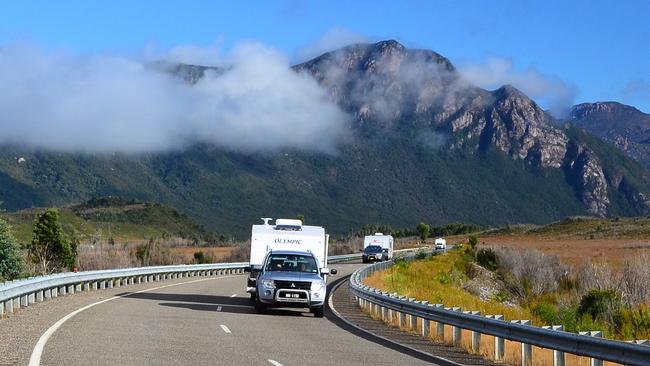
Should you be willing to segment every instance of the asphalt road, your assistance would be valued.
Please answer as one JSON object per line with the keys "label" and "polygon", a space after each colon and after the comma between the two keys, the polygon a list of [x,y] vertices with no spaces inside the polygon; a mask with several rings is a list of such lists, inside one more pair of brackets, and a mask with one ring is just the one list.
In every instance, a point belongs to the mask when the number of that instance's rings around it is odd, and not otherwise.
{"label": "asphalt road", "polygon": [[[188,283],[180,283],[115,299],[89,308],[70,318],[53,333],[45,345],[41,359],[41,365],[223,365],[238,365],[417,365],[429,363],[354,335],[325,318],[315,318],[309,313],[296,310],[270,310],[268,314],[257,315],[245,294],[245,276],[190,278]],[[348,274],[359,265],[339,264],[331,267],[339,269],[339,277]],[[155,286],[167,286],[164,281]]]}

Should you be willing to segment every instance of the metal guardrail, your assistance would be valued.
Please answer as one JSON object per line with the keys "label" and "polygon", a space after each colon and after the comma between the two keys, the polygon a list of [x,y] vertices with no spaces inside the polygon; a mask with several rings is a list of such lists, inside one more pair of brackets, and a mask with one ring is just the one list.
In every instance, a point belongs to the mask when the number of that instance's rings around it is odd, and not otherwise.
{"label": "metal guardrail", "polygon": [[[12,314],[22,307],[26,307],[36,302],[41,302],[48,299],[77,292],[125,286],[147,282],[151,282],[185,277],[223,275],[244,273],[244,269],[250,265],[247,261],[237,263],[226,263],[187,265],[157,266],[121,269],[58,273],[13,281],[0,284],[0,317]],[[362,258],[360,253],[330,256],[328,263],[339,263]]]}
{"label": "metal guardrail", "polygon": [[[380,291],[364,284],[363,280],[374,272],[388,269],[394,264],[390,261],[367,266],[359,269],[353,273],[350,279],[350,288],[361,307],[368,308],[380,315],[383,319],[394,316],[392,312],[396,312],[401,326],[412,329],[416,327],[418,318],[422,320],[422,330],[424,335],[428,335],[430,320],[443,327],[436,327],[439,334],[441,330],[444,337],[444,325],[452,326],[454,343],[460,344],[461,329],[472,330],[472,349],[477,340],[480,344],[480,334],[495,336],[495,357],[499,359],[499,353],[503,353],[503,339],[520,342],[522,346],[522,365],[532,362],[532,345],[548,349],[554,350],[554,365],[564,365],[564,352],[592,358],[593,364],[602,364],[602,360],[628,365],[650,366],[650,347],[634,343],[612,340],[555,330],[551,327],[543,328],[530,325],[523,321],[511,322],[499,320],[498,316],[482,316],[473,312],[464,312],[459,308],[447,308],[440,304],[434,304]],[[500,342],[502,349],[497,350]]]}

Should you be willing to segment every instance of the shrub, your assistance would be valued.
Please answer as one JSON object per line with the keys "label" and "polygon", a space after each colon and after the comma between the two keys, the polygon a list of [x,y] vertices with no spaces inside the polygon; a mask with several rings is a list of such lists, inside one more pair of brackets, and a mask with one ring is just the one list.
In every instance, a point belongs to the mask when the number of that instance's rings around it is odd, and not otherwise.
{"label": "shrub", "polygon": [[518,295],[524,297],[537,296],[557,290],[560,284],[569,274],[569,268],[561,263],[558,257],[554,255],[549,255],[536,250],[523,250],[511,248],[494,248],[497,258],[498,266],[502,273],[503,277],[509,279],[512,290]]}
{"label": "shrub", "polygon": [[421,260],[426,259],[428,255],[426,251],[421,250],[416,253],[415,258],[417,260]]}
{"label": "shrub", "polygon": [[619,295],[613,290],[591,290],[582,297],[577,312],[578,316],[589,315],[594,320],[611,320],[614,313],[620,309],[621,305],[621,300]]}
{"label": "shrub", "polygon": [[489,248],[484,248],[479,250],[476,254],[476,260],[479,265],[492,271],[495,271],[498,267],[498,258],[496,254],[493,249]]}
{"label": "shrub", "polygon": [[647,306],[642,306],[636,309],[622,308],[614,314],[613,322],[614,328],[618,336],[624,339],[646,339],[650,338],[650,312]]}
{"label": "shrub", "polygon": [[422,241],[425,241],[429,235],[430,230],[430,226],[424,222],[420,222],[417,226],[416,229]]}
{"label": "shrub", "polygon": [[474,250],[478,244],[479,240],[477,236],[473,235],[470,235],[468,239],[468,243],[473,251]]}
{"label": "shrub", "polygon": [[558,311],[556,307],[552,304],[545,302],[540,302],[532,307],[531,310],[532,314],[538,318],[546,325],[553,325],[558,324]]}
{"label": "shrub", "polygon": [[206,263],[205,258],[206,260],[204,252],[200,251],[196,251],[198,252],[194,252],[193,256],[196,263],[201,264]]}

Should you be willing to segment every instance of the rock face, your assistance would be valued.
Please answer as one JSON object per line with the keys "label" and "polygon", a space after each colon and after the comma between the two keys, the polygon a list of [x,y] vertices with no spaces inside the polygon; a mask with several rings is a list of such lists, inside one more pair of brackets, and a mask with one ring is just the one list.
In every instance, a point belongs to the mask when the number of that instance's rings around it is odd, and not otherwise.
{"label": "rock face", "polygon": [[531,165],[546,168],[564,169],[577,194],[590,214],[604,216],[608,214],[610,203],[607,179],[598,158],[587,145],[572,142],[565,132],[533,101],[514,87],[507,85],[493,91],[482,90],[465,82],[446,58],[432,51],[407,49],[396,41],[384,41],[379,43],[354,45],[343,48],[294,67],[295,71],[311,73],[328,91],[331,99],[355,117],[355,127],[366,135],[389,132],[420,131],[434,131],[451,137],[448,141],[450,149],[467,150],[478,153],[494,147],[516,160],[522,160]]}
{"label": "rock face", "polygon": [[650,169],[650,115],[644,113],[633,107],[615,102],[599,102],[597,103],[585,103],[574,106],[570,112],[571,122],[598,136],[617,147],[628,155]]}

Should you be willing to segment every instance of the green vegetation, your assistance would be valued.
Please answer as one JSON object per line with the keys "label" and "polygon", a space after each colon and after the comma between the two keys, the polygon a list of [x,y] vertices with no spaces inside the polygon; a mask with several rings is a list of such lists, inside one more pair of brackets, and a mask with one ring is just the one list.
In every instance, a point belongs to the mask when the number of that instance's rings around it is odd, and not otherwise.
{"label": "green vegetation", "polygon": [[584,217],[569,217],[559,221],[543,226],[528,225],[512,226],[491,230],[483,232],[483,235],[529,235],[560,238],[565,237],[569,238],[590,239],[645,239],[650,237],[650,217],[616,218],[606,218]]}
{"label": "green vegetation", "polygon": [[77,248],[75,243],[71,243],[70,238],[66,237],[59,222],[59,214],[57,209],[48,209],[38,215],[34,225],[33,236],[29,248],[29,255],[32,261],[36,266],[40,274],[47,274],[73,268],[75,263],[77,254]]}
{"label": "green vegetation", "polygon": [[[202,243],[215,244],[226,240],[224,236],[219,237],[205,229],[187,216],[173,209],[163,205],[133,200],[125,200],[115,197],[94,198],[82,204],[59,209],[59,220],[64,231],[74,235],[79,241],[93,243],[106,241],[110,243],[147,240],[151,238],[166,238],[177,237],[188,239],[197,244]],[[31,239],[33,224],[41,210],[37,208],[10,213],[4,213],[4,217],[13,225],[13,232],[20,243],[28,243]]]}
{"label": "green vegetation", "polygon": [[20,277],[24,269],[24,264],[22,256],[20,252],[20,247],[11,232],[10,227],[4,220],[0,219],[0,281],[11,280]]}
{"label": "green vegetation", "polygon": [[[330,229],[333,235],[343,235],[368,223],[382,223],[397,228],[411,228],[422,219],[433,226],[453,222],[493,226],[524,222],[544,224],[565,216],[586,214],[586,210],[561,169],[537,168],[489,147],[480,152],[431,148],[404,132],[367,138],[363,144],[346,145],[335,155],[287,151],[265,154],[239,154],[201,145],[179,152],[157,154],[153,156],[131,157],[121,155],[105,156],[21,152],[6,148],[0,149],[0,192],[6,210],[13,211],[31,207],[63,206],[87,200],[98,195],[157,202],[178,209],[211,230],[230,233],[241,238],[248,237],[251,223],[261,216],[294,217],[299,213]],[[623,193],[612,195],[614,215],[629,215],[637,212],[623,203],[629,201]],[[627,176],[639,173],[632,166],[623,172]],[[18,165],[14,158],[22,155],[27,161]],[[450,235],[432,227],[431,234]],[[611,177],[621,177],[613,169]]]}
{"label": "green vegetation", "polygon": [[429,237],[430,227],[429,225],[423,222],[421,222],[417,225],[416,230],[419,235],[421,240],[424,241]]}

